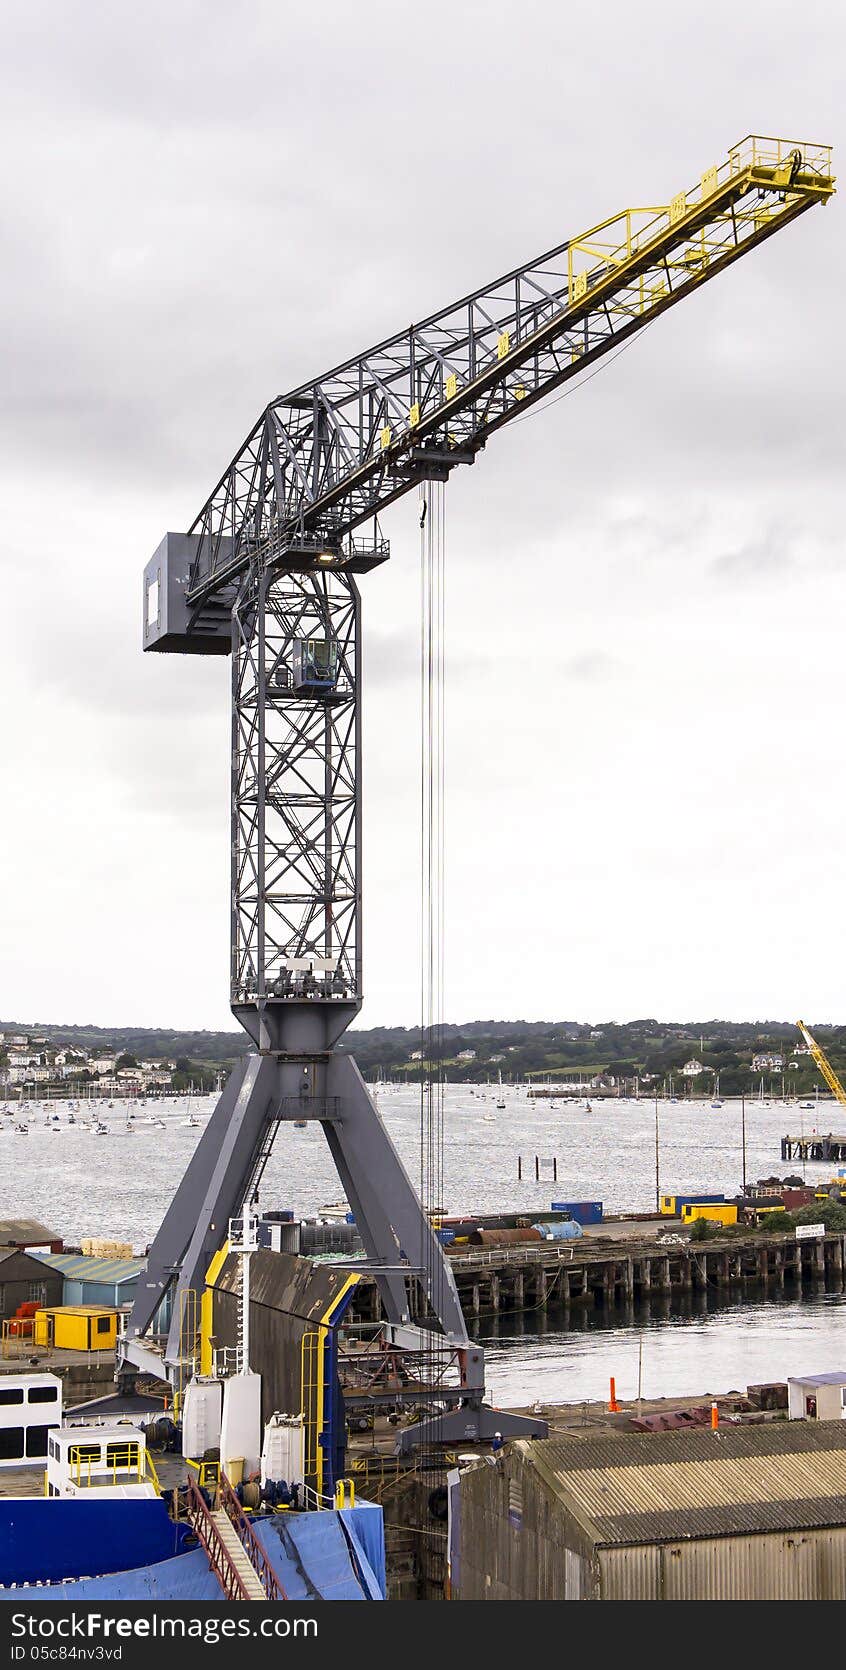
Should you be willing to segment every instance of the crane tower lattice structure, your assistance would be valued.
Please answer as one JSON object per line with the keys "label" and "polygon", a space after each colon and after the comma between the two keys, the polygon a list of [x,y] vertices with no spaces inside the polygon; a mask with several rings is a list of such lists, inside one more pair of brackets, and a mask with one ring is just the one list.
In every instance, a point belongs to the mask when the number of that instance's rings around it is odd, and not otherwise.
{"label": "crane tower lattice structure", "polygon": [[200,1288],[227,1221],[237,1216],[263,1168],[280,1119],[319,1120],[358,1224],[395,1344],[415,1350],[437,1338],[454,1372],[442,1375],[443,1439],[539,1429],[485,1408],[483,1352],[469,1341],[450,1268],[351,1057],[333,1049],[362,1003],[361,876],[360,578],[390,557],[378,514],[401,495],[473,462],[491,436],[834,192],[829,146],[749,136],[666,205],[625,210],[267,405],[187,532],[167,534],[144,574],[144,649],[232,656],[232,775],[231,1006],[255,1046],[229,1079],[154,1243],[123,1347],[127,1365],[173,1373],[179,1357],[178,1328],[158,1337],[156,1319],[167,1291]]}

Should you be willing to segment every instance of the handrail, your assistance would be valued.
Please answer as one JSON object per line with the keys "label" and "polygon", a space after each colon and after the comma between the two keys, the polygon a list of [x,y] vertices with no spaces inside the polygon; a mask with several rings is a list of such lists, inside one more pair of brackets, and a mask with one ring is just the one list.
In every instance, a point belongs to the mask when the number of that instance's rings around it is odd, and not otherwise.
{"label": "handrail", "polygon": [[268,1600],[278,1600],[288,1598],[262,1548],[225,1473],[221,1470],[218,1489],[218,1502],[226,1513],[244,1550],[260,1581]]}
{"label": "handrail", "polygon": [[228,1599],[251,1600],[246,1587],[228,1549],[222,1539],[218,1528],[203,1496],[194,1481],[189,1474],[187,1486],[188,1514],[193,1528]]}

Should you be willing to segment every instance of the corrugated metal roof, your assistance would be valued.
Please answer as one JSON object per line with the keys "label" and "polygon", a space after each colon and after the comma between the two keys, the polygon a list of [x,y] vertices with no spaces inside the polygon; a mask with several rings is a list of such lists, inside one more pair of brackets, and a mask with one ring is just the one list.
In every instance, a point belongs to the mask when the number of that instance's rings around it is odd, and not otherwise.
{"label": "corrugated metal roof", "polygon": [[27,1243],[61,1241],[63,1237],[35,1220],[19,1219],[0,1220],[0,1245],[8,1245],[11,1241]]}
{"label": "corrugated metal roof", "polygon": [[715,1431],[682,1431],[649,1435],[621,1435],[613,1439],[561,1442],[550,1440],[520,1444],[521,1451],[598,1544],[627,1544],[818,1526],[846,1525],[846,1423],[784,1423],[755,1427],[723,1427]]}
{"label": "corrugated metal roof", "polygon": [[839,1371],[834,1371],[817,1374],[801,1375],[788,1378],[788,1384],[813,1385],[818,1386],[827,1384],[846,1385],[846,1369]]}
{"label": "corrugated metal roof", "polygon": [[38,1252],[32,1255],[62,1273],[66,1279],[118,1284],[136,1279],[141,1270],[145,1268],[146,1260],[142,1258],[108,1259],[70,1253],[56,1254]]}

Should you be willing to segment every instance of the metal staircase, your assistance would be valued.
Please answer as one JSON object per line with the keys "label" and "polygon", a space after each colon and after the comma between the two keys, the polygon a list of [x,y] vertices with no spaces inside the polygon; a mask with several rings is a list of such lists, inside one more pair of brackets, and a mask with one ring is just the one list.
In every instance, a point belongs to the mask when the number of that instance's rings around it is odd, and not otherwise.
{"label": "metal staircase", "polygon": [[287,1596],[271,1567],[226,1476],[221,1474],[213,1508],[209,1505],[194,1480],[189,1478],[187,1490],[187,1517],[205,1551],[227,1601],[283,1601]]}

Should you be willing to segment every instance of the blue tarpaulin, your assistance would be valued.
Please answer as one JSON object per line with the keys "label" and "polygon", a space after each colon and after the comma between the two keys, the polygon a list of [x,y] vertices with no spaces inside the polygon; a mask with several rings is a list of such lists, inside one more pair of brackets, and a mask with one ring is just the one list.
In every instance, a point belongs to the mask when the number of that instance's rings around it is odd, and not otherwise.
{"label": "blue tarpaulin", "polygon": [[368,1590],[368,1599],[386,1599],[386,1569],[383,1513],[381,1507],[370,1503],[340,1510],[339,1518],[352,1545]]}
{"label": "blue tarpaulin", "polygon": [[371,1504],[338,1512],[283,1513],[252,1520],[253,1528],[288,1598],[292,1599],[359,1600],[385,1598],[384,1532],[381,1508]]}

